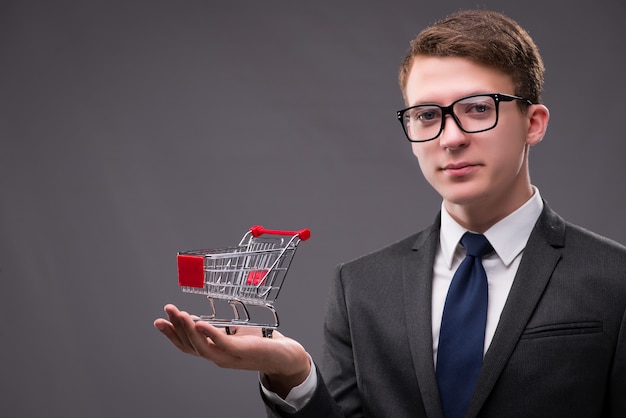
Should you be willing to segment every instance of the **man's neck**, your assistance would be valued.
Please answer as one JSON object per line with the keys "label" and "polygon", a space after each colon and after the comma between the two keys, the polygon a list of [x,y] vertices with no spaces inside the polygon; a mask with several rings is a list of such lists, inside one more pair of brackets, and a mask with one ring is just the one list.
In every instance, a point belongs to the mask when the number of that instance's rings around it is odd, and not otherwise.
{"label": "man's neck", "polygon": [[456,204],[448,201],[444,201],[444,205],[447,211],[454,220],[460,225],[470,231],[478,233],[483,233],[495,224],[509,215],[518,209],[528,201],[534,195],[534,189],[529,184],[527,193],[519,194],[515,199],[499,200],[485,199],[479,202],[474,202],[470,204]]}

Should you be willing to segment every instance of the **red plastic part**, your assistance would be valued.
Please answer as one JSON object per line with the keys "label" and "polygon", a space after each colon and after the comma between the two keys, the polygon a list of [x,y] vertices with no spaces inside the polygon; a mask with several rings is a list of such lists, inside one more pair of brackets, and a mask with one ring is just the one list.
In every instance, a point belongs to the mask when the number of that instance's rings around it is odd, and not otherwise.
{"label": "red plastic part", "polygon": [[259,225],[257,225],[250,228],[251,233],[254,237],[258,237],[264,234],[287,235],[292,236],[297,234],[300,240],[304,241],[310,238],[311,234],[310,229],[302,229],[298,231],[279,230],[275,230],[267,229]]}
{"label": "red plastic part", "polygon": [[256,286],[260,284],[265,277],[268,272],[268,270],[258,270],[256,271],[250,271],[247,278],[246,284],[248,285],[252,285]]}
{"label": "red plastic part", "polygon": [[179,286],[198,288],[204,288],[204,259],[202,256],[184,255],[179,254],[177,257],[178,271],[178,280]]}

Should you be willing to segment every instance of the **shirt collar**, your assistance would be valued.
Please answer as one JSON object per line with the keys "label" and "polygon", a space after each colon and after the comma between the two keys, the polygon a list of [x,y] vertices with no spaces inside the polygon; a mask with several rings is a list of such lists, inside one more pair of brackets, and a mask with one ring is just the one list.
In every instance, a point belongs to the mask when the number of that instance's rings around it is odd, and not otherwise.
{"label": "shirt collar", "polygon": [[[503,263],[508,266],[524,248],[535,224],[543,209],[543,201],[537,188],[533,186],[533,195],[527,202],[515,211],[492,226],[484,234]],[[468,231],[454,220],[447,211],[442,202],[441,217],[440,244],[443,257],[448,267],[451,268],[455,251],[464,233]]]}

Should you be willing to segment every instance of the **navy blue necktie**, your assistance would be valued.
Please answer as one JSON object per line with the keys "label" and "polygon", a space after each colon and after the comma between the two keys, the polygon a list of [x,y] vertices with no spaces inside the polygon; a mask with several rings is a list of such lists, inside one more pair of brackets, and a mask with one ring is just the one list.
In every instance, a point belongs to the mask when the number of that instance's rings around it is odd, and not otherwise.
{"label": "navy blue necktie", "polygon": [[484,235],[466,232],[460,241],[466,251],[466,256],[454,275],[446,298],[441,325],[438,348],[436,374],[445,418],[457,418],[465,415],[483,360],[485,328],[487,313],[488,294],[487,279],[481,258],[494,250]]}

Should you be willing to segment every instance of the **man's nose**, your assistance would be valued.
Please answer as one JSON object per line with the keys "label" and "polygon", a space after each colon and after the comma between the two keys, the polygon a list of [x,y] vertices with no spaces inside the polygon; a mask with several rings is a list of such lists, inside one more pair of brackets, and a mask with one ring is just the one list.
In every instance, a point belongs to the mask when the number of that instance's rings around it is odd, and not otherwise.
{"label": "man's nose", "polygon": [[448,149],[455,149],[467,146],[468,142],[469,142],[468,135],[461,129],[456,120],[452,115],[446,115],[443,123],[444,123],[443,129],[439,137],[440,147]]}

